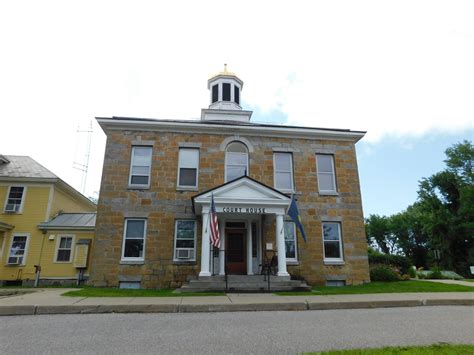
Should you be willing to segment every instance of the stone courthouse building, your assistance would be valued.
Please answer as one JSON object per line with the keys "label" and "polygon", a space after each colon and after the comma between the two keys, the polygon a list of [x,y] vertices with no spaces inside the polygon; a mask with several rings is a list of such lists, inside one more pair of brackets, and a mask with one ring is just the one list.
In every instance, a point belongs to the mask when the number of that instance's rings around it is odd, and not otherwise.
{"label": "stone courthouse building", "polygon": [[[253,123],[251,119],[252,112],[241,108],[242,80],[226,69],[209,79],[210,107],[201,111],[201,118],[194,120],[162,120],[122,117],[96,118],[107,136],[106,147],[96,226],[96,242],[92,259],[91,283],[96,286],[132,288],[177,287],[194,278],[209,283],[222,281],[222,275],[259,275],[270,259],[278,260],[276,274],[271,280],[304,280],[311,285],[348,285],[369,282],[368,261],[355,146],[365,132],[337,129],[301,127]],[[209,215],[211,195],[215,202],[221,238],[220,251],[209,244]],[[293,195],[296,200],[308,242],[303,240],[295,225],[286,214]]]}

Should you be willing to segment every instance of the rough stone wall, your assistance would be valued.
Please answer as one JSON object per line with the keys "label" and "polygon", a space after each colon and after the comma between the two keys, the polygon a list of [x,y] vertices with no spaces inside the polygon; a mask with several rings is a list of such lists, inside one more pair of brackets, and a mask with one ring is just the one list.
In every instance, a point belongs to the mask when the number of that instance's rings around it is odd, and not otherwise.
{"label": "rough stone wall", "polygon": [[[192,210],[191,197],[198,193],[215,187],[224,183],[225,152],[220,147],[223,140],[233,135],[213,135],[127,131],[113,131],[107,139],[96,227],[96,240],[92,257],[91,284],[98,286],[118,286],[120,280],[140,280],[143,287],[177,287],[189,277],[197,275],[200,267],[201,233],[201,221],[198,217],[197,233],[196,262],[184,265],[173,263],[174,227],[176,218],[195,218]],[[298,206],[308,239],[306,244],[299,236],[298,243],[299,265],[288,266],[289,273],[305,278],[310,284],[323,284],[330,279],[345,280],[347,284],[357,284],[369,281],[366,243],[355,148],[353,143],[340,141],[292,139],[244,136],[253,146],[254,151],[250,153],[249,176],[269,186],[273,186],[273,149],[284,148],[292,149],[295,185],[298,198]],[[124,223],[124,217],[147,217],[147,227],[145,261],[142,265],[120,265]],[[179,146],[183,142],[200,143],[199,191],[180,191],[176,190]],[[128,184],[132,144],[138,141],[153,142],[153,149],[150,188],[145,190],[128,189]],[[341,221],[345,265],[330,266],[323,263],[322,221]],[[315,155],[317,153],[334,153],[338,196],[320,196],[318,192]],[[275,243],[274,218],[267,216],[264,231],[265,241]]]}

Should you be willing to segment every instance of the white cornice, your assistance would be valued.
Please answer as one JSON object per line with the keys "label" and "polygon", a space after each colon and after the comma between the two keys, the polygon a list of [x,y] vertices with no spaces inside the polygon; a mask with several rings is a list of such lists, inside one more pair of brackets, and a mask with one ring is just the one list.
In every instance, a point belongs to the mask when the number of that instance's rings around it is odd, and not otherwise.
{"label": "white cornice", "polygon": [[259,136],[289,138],[298,138],[315,140],[318,139],[330,139],[357,142],[366,134],[364,132],[345,130],[338,130],[311,128],[261,125],[234,125],[215,123],[205,123],[201,121],[191,122],[187,121],[167,120],[130,119],[96,118],[99,124],[106,134],[111,131],[118,130],[147,131],[167,132],[211,134],[240,134],[248,136]]}

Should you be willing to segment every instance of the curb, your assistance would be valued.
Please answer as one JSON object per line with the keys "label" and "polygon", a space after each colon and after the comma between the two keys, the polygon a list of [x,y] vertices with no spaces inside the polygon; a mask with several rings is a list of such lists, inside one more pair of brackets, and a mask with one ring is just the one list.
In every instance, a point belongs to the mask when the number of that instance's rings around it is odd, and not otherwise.
{"label": "curb", "polygon": [[229,312],[256,311],[295,311],[318,310],[363,309],[368,309],[398,307],[443,306],[449,305],[460,306],[474,306],[474,299],[434,299],[430,300],[390,300],[382,301],[310,302],[257,303],[251,304],[183,304],[179,305],[175,304],[168,304],[160,305],[154,304],[132,305],[54,305],[46,306],[30,305],[8,306],[0,306],[0,316],[43,315],[66,314],[95,314],[118,313],[176,313]]}

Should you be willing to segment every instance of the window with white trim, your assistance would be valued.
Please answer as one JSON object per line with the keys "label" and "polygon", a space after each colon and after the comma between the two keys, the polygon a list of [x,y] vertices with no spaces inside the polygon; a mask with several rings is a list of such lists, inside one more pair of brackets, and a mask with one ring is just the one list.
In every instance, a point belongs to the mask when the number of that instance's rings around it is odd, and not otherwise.
{"label": "window with white trim", "polygon": [[146,230],[146,219],[131,218],[127,218],[125,221],[123,242],[122,253],[122,261],[144,261],[145,240]]}
{"label": "window with white trim", "polygon": [[291,222],[284,222],[284,231],[285,243],[286,257],[286,261],[297,261],[297,241],[296,228],[295,223]]}
{"label": "window with white trim", "polygon": [[28,240],[28,235],[15,235],[12,239],[8,261],[8,264],[15,265],[24,265],[26,257],[27,244]]}
{"label": "window with white trim", "polygon": [[322,222],[323,235],[323,239],[324,259],[325,262],[343,262],[343,251],[341,233],[341,227],[340,223],[336,222]]}
{"label": "window with white trim", "polygon": [[249,161],[248,151],[247,147],[241,142],[234,141],[229,144],[226,149],[225,183],[226,182],[239,178],[239,177],[248,175],[248,159]]}
{"label": "window with white trim", "polygon": [[60,236],[58,240],[57,247],[55,262],[63,262],[67,263],[71,262],[72,258],[72,250],[74,237],[72,236]]}
{"label": "window with white trim", "polygon": [[174,261],[195,261],[196,259],[196,225],[196,220],[175,220],[175,234],[174,257]]}
{"label": "window with white trim", "polygon": [[293,174],[292,153],[282,153],[274,153],[274,185],[276,189],[283,191],[294,191],[293,182]]}
{"label": "window with white trim", "polygon": [[150,177],[152,154],[152,147],[144,146],[133,146],[132,150],[129,183],[130,186],[145,187],[149,187],[150,183]]}
{"label": "window with white trim", "polygon": [[178,187],[191,188],[198,188],[198,180],[199,158],[199,149],[191,148],[179,148],[178,177]]}
{"label": "window with white trim", "polygon": [[23,186],[10,186],[8,195],[5,203],[5,207],[4,211],[6,212],[10,212],[17,213],[21,212],[24,197],[25,187]]}
{"label": "window with white trim", "polygon": [[334,164],[334,159],[333,155],[323,154],[316,154],[317,164],[317,172],[319,191],[321,193],[336,193],[336,182]]}

